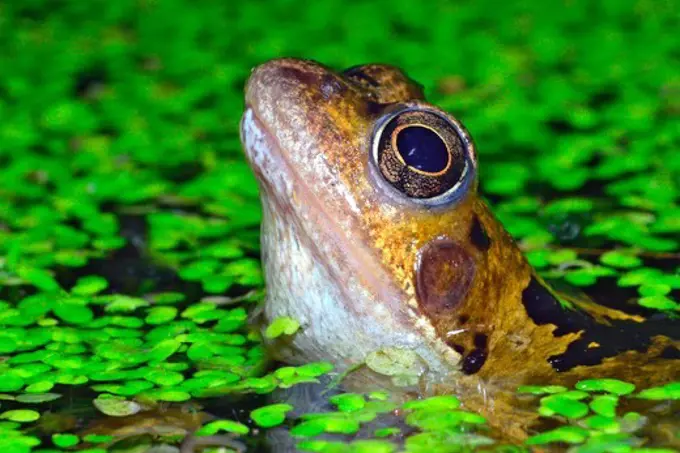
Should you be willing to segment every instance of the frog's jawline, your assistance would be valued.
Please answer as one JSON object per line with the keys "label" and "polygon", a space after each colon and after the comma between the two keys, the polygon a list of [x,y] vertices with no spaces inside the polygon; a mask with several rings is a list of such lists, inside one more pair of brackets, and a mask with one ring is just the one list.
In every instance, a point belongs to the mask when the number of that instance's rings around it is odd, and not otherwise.
{"label": "frog's jawline", "polygon": [[[330,281],[340,295],[331,312],[319,314],[317,304],[298,299],[295,303],[289,300],[290,291],[278,287],[276,291],[288,291],[275,299],[278,310],[293,310],[309,319],[307,327],[310,331],[328,323],[328,318],[351,315],[352,324],[339,325],[315,335],[320,338],[328,337],[332,330],[339,331],[345,336],[350,328],[369,336],[367,344],[358,344],[356,337],[350,344],[309,345],[315,341],[304,338],[305,330],[295,336],[295,341],[304,342],[311,350],[326,346],[324,353],[351,365],[357,365],[356,356],[364,354],[358,362],[364,361],[365,354],[387,347],[403,347],[415,351],[425,361],[430,372],[437,375],[449,374],[459,364],[460,356],[439,339],[431,324],[414,323],[409,307],[400,303],[404,298],[401,290],[390,284],[376,257],[356,247],[351,247],[321,207],[314,207],[315,199],[304,199],[303,207],[298,201],[298,209],[311,209],[311,214],[321,217],[318,222],[302,221],[293,204],[296,198],[290,194],[308,191],[304,182],[299,180],[278,141],[251,107],[247,107],[242,122],[241,133],[248,157],[264,191],[263,203],[276,203],[284,209],[277,212],[286,212],[286,219],[269,218],[269,222],[263,222],[263,228],[277,227],[272,220],[295,227],[289,230],[313,256],[315,267],[312,271],[328,273]],[[328,357],[295,355],[291,361],[319,360]],[[322,225],[311,234],[306,224]],[[296,317],[294,313],[277,312],[276,316],[289,315]],[[285,175],[283,180],[272,180],[278,175]],[[353,364],[346,359],[352,355],[355,360]],[[297,253],[304,259],[305,249]],[[312,278],[310,293],[316,282]],[[305,276],[296,276],[304,282]],[[355,270],[348,273],[344,269]],[[286,280],[282,275],[278,280]],[[340,257],[335,248],[341,251]]]}

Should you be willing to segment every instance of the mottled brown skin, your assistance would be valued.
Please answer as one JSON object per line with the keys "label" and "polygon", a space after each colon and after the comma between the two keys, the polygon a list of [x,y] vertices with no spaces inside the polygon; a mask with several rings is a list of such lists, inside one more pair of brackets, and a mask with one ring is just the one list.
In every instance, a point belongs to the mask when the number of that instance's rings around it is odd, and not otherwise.
{"label": "mottled brown skin", "polygon": [[[335,285],[327,299],[339,304],[350,320],[336,325],[319,314],[311,315],[296,338],[276,352],[281,359],[294,363],[323,359],[336,363],[341,370],[358,365],[372,341],[378,342],[388,332],[406,331],[426,365],[421,380],[423,393],[454,391],[466,394],[470,405],[506,417],[514,403],[508,391],[528,383],[572,383],[581,378],[597,376],[617,377],[645,386],[678,378],[678,361],[670,358],[678,348],[677,325],[664,320],[659,329],[625,337],[632,344],[618,344],[622,330],[641,331],[645,319],[577,300],[571,308],[563,308],[535,274],[518,247],[477,193],[475,150],[469,136],[455,118],[425,102],[422,88],[396,68],[379,64],[353,68],[343,75],[313,62],[282,58],[262,65],[253,72],[246,89],[246,104],[254,119],[244,118],[243,135],[247,154],[261,184],[265,216],[263,239],[265,269],[270,293],[265,310],[268,319],[282,314],[300,315],[314,310],[314,300],[302,300],[306,290],[326,296],[325,288]],[[460,127],[461,138],[471,163],[472,182],[456,200],[436,206],[419,204],[390,185],[371,161],[372,137],[381,119],[403,106],[437,112]],[[310,250],[305,270],[296,271],[295,250]],[[346,343],[336,330],[355,329],[356,344]],[[261,151],[248,138],[252,128],[261,130]],[[330,322],[328,331],[313,332],[315,323]],[[297,247],[279,248],[278,243],[292,240]],[[519,422],[518,434],[531,420]],[[398,344],[392,337],[381,345]],[[299,291],[289,286],[310,285]],[[325,339],[338,333],[338,340]]]}

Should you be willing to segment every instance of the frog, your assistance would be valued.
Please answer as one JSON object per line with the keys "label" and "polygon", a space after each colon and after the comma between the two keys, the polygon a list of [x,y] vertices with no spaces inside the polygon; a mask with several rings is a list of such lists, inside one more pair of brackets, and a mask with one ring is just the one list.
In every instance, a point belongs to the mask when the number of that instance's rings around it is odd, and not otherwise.
{"label": "frog", "polygon": [[[396,66],[366,63],[340,72],[313,60],[281,58],[258,65],[248,77],[240,134],[245,154],[258,182],[262,202],[261,253],[267,291],[262,314],[266,324],[280,317],[291,317],[301,324],[296,334],[269,341],[275,358],[294,365],[326,360],[361,385],[402,386],[421,395],[457,392],[487,404],[503,389],[538,383],[572,384],[588,377],[617,377],[644,387],[678,378],[680,328],[677,321],[664,315],[644,316],[604,306],[585,298],[558,293],[533,269],[517,243],[498,220],[480,192],[477,145],[459,118],[427,101],[424,88]],[[399,373],[409,375],[409,379],[393,379]]]}

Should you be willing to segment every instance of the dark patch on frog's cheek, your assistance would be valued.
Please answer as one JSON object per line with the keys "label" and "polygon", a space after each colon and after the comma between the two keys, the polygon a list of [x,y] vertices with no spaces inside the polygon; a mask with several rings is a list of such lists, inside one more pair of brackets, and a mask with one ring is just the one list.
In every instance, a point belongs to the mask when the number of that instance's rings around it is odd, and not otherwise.
{"label": "dark patch on frog's cheek", "polygon": [[[610,325],[593,324],[591,328],[584,331],[581,337],[570,344],[564,353],[549,357],[548,361],[556,371],[566,371],[577,366],[588,366],[600,364],[605,359],[630,351],[644,353],[651,347],[657,337],[665,337],[678,341],[680,337],[680,326],[676,320],[667,318],[650,321],[640,322],[622,320],[612,320]],[[680,359],[677,348],[670,346],[663,350],[660,359]]]}
{"label": "dark patch on frog's cheek", "polygon": [[[465,299],[473,282],[476,268],[473,258],[458,244],[449,240],[436,240],[429,243],[421,249],[416,271],[416,293],[421,311],[430,319],[435,319],[443,314],[458,309]],[[461,336],[456,336],[456,341],[451,340],[446,343],[462,357],[461,368],[464,374],[473,374],[478,372],[484,364],[488,355],[488,340],[487,335],[479,333],[474,336],[473,345],[466,354],[466,347],[457,340],[464,342],[472,337],[472,331]],[[458,318],[462,325],[469,321],[469,316],[461,313]]]}
{"label": "dark patch on frog's cheek", "polygon": [[468,375],[477,373],[483,366],[488,356],[488,337],[484,334],[476,334],[474,340],[474,349],[468,354],[464,355],[462,363],[462,369],[463,373]]}
{"label": "dark patch on frog's cheek", "polygon": [[661,352],[660,357],[666,359],[671,359],[680,360],[680,350],[676,347],[672,346],[668,346]]}
{"label": "dark patch on frog's cheek", "polygon": [[474,216],[471,228],[470,234],[470,238],[472,243],[475,247],[481,251],[487,251],[491,245],[491,241],[483,225],[478,217]]}
{"label": "dark patch on frog's cheek", "polygon": [[416,294],[419,306],[422,312],[431,319],[435,318],[444,312],[449,312],[456,309],[464,300],[472,284],[475,273],[475,264],[473,259],[464,249],[454,242],[449,240],[434,240],[425,245],[420,251],[415,273]]}
{"label": "dark patch on frog's cheek", "polygon": [[537,325],[554,324],[557,328],[554,332],[554,336],[560,336],[580,331],[585,328],[588,322],[585,315],[581,312],[565,310],[558,300],[542,283],[532,276],[528,285],[524,290],[522,294],[522,301],[528,315]]}

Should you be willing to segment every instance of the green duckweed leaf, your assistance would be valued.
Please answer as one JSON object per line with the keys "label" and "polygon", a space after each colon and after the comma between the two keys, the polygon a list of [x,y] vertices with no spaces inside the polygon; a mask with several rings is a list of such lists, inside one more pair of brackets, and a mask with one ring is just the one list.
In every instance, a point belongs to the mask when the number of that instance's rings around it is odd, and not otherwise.
{"label": "green duckweed leaf", "polygon": [[535,435],[527,439],[526,444],[531,445],[540,445],[560,442],[572,444],[579,444],[583,442],[587,439],[589,432],[585,429],[574,426],[563,426],[556,429]]}
{"label": "green duckweed leaf", "polygon": [[630,252],[626,252],[621,250],[614,250],[605,253],[601,255],[600,260],[603,264],[614,267],[621,268],[634,268],[642,265],[642,260]]}
{"label": "green duckweed leaf", "polygon": [[331,403],[335,405],[340,412],[353,412],[364,408],[366,403],[363,395],[349,393],[332,396],[329,400]]}
{"label": "green duckweed leaf", "polygon": [[411,376],[417,376],[421,373],[420,364],[420,359],[415,352],[406,349],[398,348],[385,348],[371,353],[366,357],[366,365],[372,370],[380,374],[388,376],[398,376],[402,375]]}
{"label": "green duckweed leaf", "polygon": [[658,310],[663,311],[680,310],[680,304],[672,300],[665,296],[661,295],[655,295],[653,296],[643,297],[639,299],[638,304],[644,307]]}
{"label": "green duckweed leaf", "polygon": [[40,415],[37,411],[25,409],[18,409],[6,411],[0,414],[0,419],[2,419],[22,423],[27,423],[35,421],[39,419]]}
{"label": "green duckweed leaf", "polygon": [[519,393],[526,393],[535,395],[539,395],[559,393],[564,392],[568,390],[566,387],[557,385],[550,385],[540,386],[527,385],[523,386],[520,386],[517,391]]}
{"label": "green duckweed leaf", "polygon": [[53,292],[60,291],[60,287],[50,271],[43,269],[25,266],[20,266],[16,274],[21,278],[45,292]]}
{"label": "green duckweed leaf", "polygon": [[92,434],[88,434],[83,437],[83,441],[85,442],[92,443],[106,443],[110,442],[114,440],[114,436],[110,435]]}
{"label": "green duckweed leaf", "polygon": [[328,362],[312,362],[295,368],[295,373],[301,376],[310,377],[318,377],[323,375],[329,372],[334,368],[332,364]]}
{"label": "green duckweed leaf", "polygon": [[20,377],[13,374],[9,374],[5,373],[0,380],[0,392],[14,392],[19,390],[24,387],[25,381]]}
{"label": "green duckweed leaf", "polygon": [[94,405],[98,410],[107,415],[115,417],[124,417],[138,413],[142,408],[138,403],[113,395],[104,393],[99,395],[93,402]]}
{"label": "green duckweed leaf", "polygon": [[6,354],[14,352],[18,348],[18,344],[15,339],[10,337],[0,336],[0,354]]}
{"label": "green duckweed leaf", "polygon": [[361,424],[357,420],[348,416],[344,416],[332,414],[323,414],[309,420],[306,420],[292,428],[290,434],[296,437],[312,437],[322,433],[355,434],[359,429]]}
{"label": "green duckweed leaf", "polygon": [[590,403],[590,408],[597,414],[602,416],[611,418],[616,417],[616,409],[618,404],[619,398],[614,395],[599,395],[594,397]]}
{"label": "green duckweed leaf", "polygon": [[433,410],[454,410],[459,408],[461,404],[459,399],[452,395],[441,395],[439,396],[431,397],[420,400],[414,400],[404,403],[402,407],[407,410],[426,410],[424,409]]}
{"label": "green duckweed leaf", "polygon": [[573,419],[581,418],[588,414],[589,410],[588,405],[577,400],[566,396],[566,392],[564,393],[560,393],[542,398],[541,403],[540,413],[547,416],[554,415],[561,415],[568,418]]}
{"label": "green duckweed leaf", "polygon": [[187,401],[191,398],[191,394],[187,392],[181,390],[165,389],[159,389],[157,390],[152,390],[144,392],[144,397],[154,401],[178,402],[182,402]]}
{"label": "green duckweed leaf", "polygon": [[90,308],[83,304],[75,302],[61,302],[56,305],[53,310],[56,316],[65,322],[78,325],[88,323],[92,321],[95,316]]}
{"label": "green duckweed leaf", "polygon": [[639,294],[644,297],[665,296],[670,293],[672,289],[669,285],[662,283],[654,283],[650,284],[644,284],[638,288]]}
{"label": "green duckweed leaf", "polygon": [[165,360],[175,354],[182,344],[181,342],[175,339],[170,339],[159,342],[155,345],[151,349],[148,353],[150,360],[156,361],[160,362]]}
{"label": "green duckweed leaf", "polygon": [[638,398],[654,400],[680,400],[680,382],[673,382],[662,386],[649,388],[641,391],[641,392],[635,396]]}
{"label": "green duckweed leaf", "polygon": [[300,325],[298,321],[292,318],[288,317],[279,317],[272,322],[265,330],[265,337],[269,339],[273,339],[278,337],[282,335],[292,335],[296,333],[299,329]]}
{"label": "green duckweed leaf", "polygon": [[214,435],[221,431],[242,435],[248,434],[249,428],[241,423],[230,420],[218,420],[209,423],[200,428],[196,433],[197,436],[207,436]]}
{"label": "green duckweed leaf", "polygon": [[400,428],[394,427],[389,427],[385,428],[380,428],[374,431],[375,438],[376,437],[381,438],[399,435],[401,432]]}
{"label": "green duckweed leaf", "polygon": [[93,275],[92,276],[80,277],[77,281],[75,286],[71,289],[71,293],[75,295],[82,296],[89,296],[97,294],[104,290],[108,287],[108,282],[103,278],[99,276]]}
{"label": "green duckweed leaf", "polygon": [[588,428],[606,433],[617,433],[621,431],[621,425],[619,421],[615,418],[598,414],[586,418],[583,422]]}
{"label": "green duckweed leaf", "polygon": [[265,406],[252,411],[250,415],[253,421],[259,426],[265,428],[271,428],[280,425],[285,419],[286,413],[292,410],[293,406],[286,404],[274,404]]}
{"label": "green duckweed leaf", "polygon": [[616,379],[605,378],[601,379],[588,379],[577,382],[575,386],[576,389],[588,392],[595,392],[602,391],[616,395],[626,395],[632,393],[635,389],[635,385]]}
{"label": "green duckweed leaf", "polygon": [[176,307],[166,306],[161,306],[159,307],[154,307],[149,310],[145,320],[146,324],[155,325],[164,324],[169,322],[173,320],[177,315],[178,311]]}
{"label": "green duckweed leaf", "polygon": [[622,275],[618,280],[618,285],[623,287],[638,286],[645,284],[656,284],[663,274],[660,270],[652,268],[640,268],[628,272]]}
{"label": "green duckweed leaf", "polygon": [[319,440],[313,439],[315,440],[305,440],[297,443],[296,446],[298,450],[306,452],[323,453],[351,453],[351,446],[343,442],[337,441]]}
{"label": "green duckweed leaf", "polygon": [[368,439],[364,440],[357,440],[351,443],[351,448],[353,453],[391,453],[397,450],[397,446],[391,442],[374,439]]}
{"label": "green duckweed leaf", "polygon": [[23,394],[17,395],[16,400],[19,402],[31,404],[41,403],[53,401],[57,399],[61,398],[62,395],[54,393],[27,393]]}
{"label": "green duckweed leaf", "polygon": [[465,424],[474,425],[486,424],[486,419],[481,415],[469,412],[458,410],[420,410],[409,414],[406,418],[406,423],[424,430],[443,430],[455,428]]}
{"label": "green duckweed leaf", "polygon": [[25,387],[25,391],[28,393],[44,393],[50,391],[54,387],[55,383],[51,381],[46,380],[42,380],[33,383]]}
{"label": "green duckweed leaf", "polygon": [[52,442],[57,446],[61,448],[70,448],[80,443],[80,439],[77,435],[71,434],[52,434]]}

